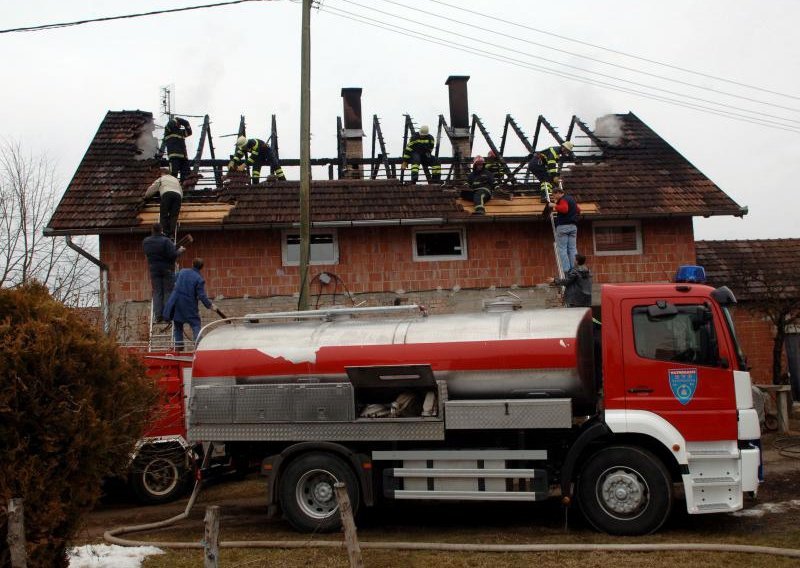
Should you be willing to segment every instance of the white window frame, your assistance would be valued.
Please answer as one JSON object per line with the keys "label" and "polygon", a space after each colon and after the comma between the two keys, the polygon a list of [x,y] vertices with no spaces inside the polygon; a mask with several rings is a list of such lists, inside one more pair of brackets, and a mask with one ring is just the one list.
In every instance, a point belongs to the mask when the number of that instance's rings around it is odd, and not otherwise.
{"label": "white window frame", "polygon": [[[643,252],[641,222],[637,220],[627,220],[625,221],[594,221],[592,224],[592,234],[594,255],[599,256],[612,256],[641,255]],[[636,248],[622,251],[597,251],[596,228],[601,227],[631,227],[635,227],[636,233]]]}
{"label": "white window frame", "polygon": [[[412,240],[411,244],[412,248],[413,261],[418,262],[451,261],[464,260],[468,260],[467,236],[465,226],[448,226],[434,229],[432,228],[425,228],[413,229],[412,234]],[[422,234],[438,233],[451,232],[459,234],[461,243],[461,253],[456,255],[442,255],[420,256],[417,252],[417,235]]]}
{"label": "white window frame", "polygon": [[[313,254],[314,250],[312,245],[311,252],[309,261],[309,265],[335,265],[339,263],[339,258],[338,235],[336,229],[312,229],[310,234],[328,234],[332,235],[333,258],[327,259],[314,259]],[[288,261],[288,236],[299,234],[299,229],[284,229],[281,234],[282,266],[299,266],[299,261]]]}

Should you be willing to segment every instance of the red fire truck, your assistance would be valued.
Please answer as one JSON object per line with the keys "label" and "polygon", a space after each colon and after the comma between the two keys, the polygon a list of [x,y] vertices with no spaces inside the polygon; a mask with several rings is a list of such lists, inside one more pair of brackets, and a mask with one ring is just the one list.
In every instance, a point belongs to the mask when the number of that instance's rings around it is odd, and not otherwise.
{"label": "red fire truck", "polygon": [[298,531],[336,530],[339,523],[333,483],[346,483],[354,509],[377,504],[380,499],[484,501],[539,501],[558,494],[565,504],[576,503],[593,526],[610,534],[633,535],[655,532],[670,515],[675,485],[681,485],[689,514],[736,511],[742,507],[744,494],[757,492],[760,459],[758,418],[752,404],[751,381],[727,307],[736,301],[728,288],[681,284],[604,285],[601,294],[602,325],[584,308],[521,310],[509,302],[492,303],[481,313],[431,315],[407,306],[257,314],[215,322],[204,329],[191,362],[173,358],[187,396],[184,442],[163,440],[176,450],[201,442],[223,443],[228,453],[260,457],[268,498]]}

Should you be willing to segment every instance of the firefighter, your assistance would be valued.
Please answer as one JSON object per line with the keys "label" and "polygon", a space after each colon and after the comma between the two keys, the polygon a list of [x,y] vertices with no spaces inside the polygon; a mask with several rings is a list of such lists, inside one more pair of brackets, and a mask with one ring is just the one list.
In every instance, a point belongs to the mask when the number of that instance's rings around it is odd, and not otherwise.
{"label": "firefighter", "polygon": [[559,180],[558,171],[558,167],[559,163],[571,155],[574,147],[573,143],[569,141],[565,141],[559,146],[554,146],[538,152],[534,152],[532,157],[528,164],[529,171],[540,181],[540,186],[544,197],[548,198],[552,190],[554,185],[558,185]]}
{"label": "firefighter", "polygon": [[504,167],[502,159],[492,150],[489,151],[485,160],[485,169],[491,173],[494,177],[495,183],[498,184],[502,183],[504,176]]}
{"label": "firefighter", "polygon": [[168,122],[164,129],[164,136],[170,168],[170,173],[182,182],[186,181],[190,174],[186,145],[185,139],[193,134],[190,123],[185,119],[173,115]]}
{"label": "firefighter", "polygon": [[483,157],[479,155],[473,160],[472,170],[468,176],[467,181],[470,189],[461,191],[461,197],[472,200],[474,204],[474,215],[485,215],[485,203],[491,200],[493,190],[495,183],[495,175],[485,167],[485,161]]}
{"label": "firefighter", "polygon": [[429,128],[426,124],[420,127],[419,133],[413,133],[404,151],[401,169],[405,171],[410,161],[411,167],[411,182],[416,183],[418,179],[420,164],[430,168],[431,178],[430,183],[439,183],[441,178],[441,167],[439,161],[433,154],[435,143],[434,137],[429,134]]}
{"label": "firefighter", "polygon": [[285,175],[274,153],[267,143],[260,139],[248,139],[243,136],[238,136],[236,143],[236,151],[229,165],[229,169],[236,167],[242,170],[246,153],[247,157],[246,164],[253,167],[252,171],[251,180],[254,185],[259,183],[261,168],[265,165],[270,165],[271,173],[276,176],[278,180],[286,181]]}

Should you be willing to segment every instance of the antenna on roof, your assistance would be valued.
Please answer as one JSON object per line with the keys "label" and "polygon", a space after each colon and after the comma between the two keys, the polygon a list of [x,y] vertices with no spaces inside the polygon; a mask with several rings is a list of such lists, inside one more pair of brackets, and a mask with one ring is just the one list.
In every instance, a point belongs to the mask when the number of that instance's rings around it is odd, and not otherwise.
{"label": "antenna on roof", "polygon": [[161,110],[162,114],[168,117],[172,117],[172,109],[174,105],[173,95],[174,85],[169,85],[161,88]]}

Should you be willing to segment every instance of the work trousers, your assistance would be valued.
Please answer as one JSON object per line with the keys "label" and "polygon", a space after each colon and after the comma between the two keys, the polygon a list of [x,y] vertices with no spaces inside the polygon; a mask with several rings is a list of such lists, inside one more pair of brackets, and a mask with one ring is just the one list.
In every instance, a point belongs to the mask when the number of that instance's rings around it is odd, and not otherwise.
{"label": "work trousers", "polygon": [[410,159],[410,168],[411,172],[410,177],[412,183],[417,183],[419,172],[421,164],[430,168],[431,179],[430,183],[439,183],[441,179],[441,165],[436,157],[429,153],[412,152]]}
{"label": "work trousers", "polygon": [[565,224],[556,226],[556,242],[562,271],[565,275],[573,266],[577,252],[576,246],[577,228],[576,224]]}
{"label": "work trousers", "polygon": [[159,322],[163,321],[163,312],[165,301],[169,296],[173,290],[175,279],[174,270],[170,268],[164,269],[155,269],[151,268],[150,273],[153,303],[153,317],[154,321]]}
{"label": "work trousers", "polygon": [[164,234],[175,242],[176,235],[177,223],[182,201],[182,196],[174,191],[167,191],[162,194],[160,198],[160,217],[159,222],[161,223]]}
{"label": "work trousers", "polygon": [[177,321],[173,320],[173,338],[176,351],[182,351],[184,346],[184,324],[188,324],[192,331],[192,340],[196,342],[200,332],[201,326],[201,321],[198,317],[186,322]]}
{"label": "work trousers", "polygon": [[492,193],[490,189],[486,187],[477,187],[473,189],[463,190],[461,192],[461,198],[472,200],[475,207],[474,212],[477,214],[483,214],[485,211],[484,205],[492,199]]}
{"label": "work trousers", "polygon": [[182,182],[186,180],[190,174],[189,160],[186,157],[178,156],[169,157],[170,174],[177,178]]}
{"label": "work trousers", "polygon": [[261,168],[266,165],[270,166],[272,174],[282,181],[286,180],[285,175],[274,153],[269,147],[266,147],[261,149],[258,155],[254,157],[254,160],[252,166],[252,183],[255,184],[259,183]]}

